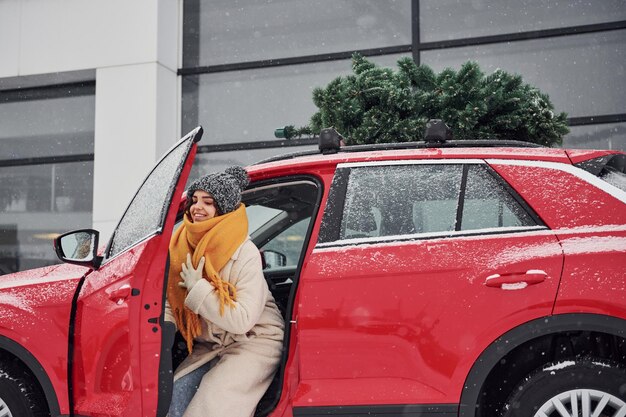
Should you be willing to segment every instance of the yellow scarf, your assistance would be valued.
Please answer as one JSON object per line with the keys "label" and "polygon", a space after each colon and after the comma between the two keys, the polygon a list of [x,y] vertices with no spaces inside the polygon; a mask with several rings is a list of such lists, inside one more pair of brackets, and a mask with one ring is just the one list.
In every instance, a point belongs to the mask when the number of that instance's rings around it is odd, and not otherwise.
{"label": "yellow scarf", "polygon": [[209,281],[215,289],[219,298],[220,306],[220,314],[223,315],[225,304],[234,307],[237,295],[235,287],[231,284],[222,280],[217,272],[222,269],[245,240],[248,232],[248,221],[244,205],[242,204],[235,211],[200,222],[194,224],[185,213],[183,224],[174,234],[171,240],[169,248],[170,254],[170,266],[168,278],[167,298],[174,316],[178,329],[186,341],[189,352],[191,352],[194,338],[200,335],[202,330],[199,317],[184,304],[188,291],[178,285],[181,281],[180,273],[185,262],[187,254],[191,253],[192,262],[195,268],[204,255],[205,263],[203,277]]}

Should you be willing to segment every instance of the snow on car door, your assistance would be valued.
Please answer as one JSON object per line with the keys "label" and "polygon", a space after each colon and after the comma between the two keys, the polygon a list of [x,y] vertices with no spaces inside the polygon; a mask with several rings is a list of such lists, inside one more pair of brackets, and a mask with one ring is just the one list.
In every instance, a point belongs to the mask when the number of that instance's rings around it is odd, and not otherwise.
{"label": "snow on car door", "polygon": [[469,369],[486,346],[508,330],[527,321],[550,314],[556,295],[563,262],[562,250],[556,238],[521,200],[480,160],[437,161],[408,161],[388,166],[374,163],[345,164],[338,169],[329,195],[343,187],[345,194],[336,193],[334,204],[327,205],[318,242],[302,273],[299,285],[298,331],[300,355],[300,384],[294,405],[304,415],[311,407],[359,405],[392,404],[400,415],[408,404],[417,410],[456,414],[461,391]]}
{"label": "snow on car door", "polygon": [[87,276],[77,298],[73,343],[73,370],[70,380],[70,394],[74,413],[86,416],[155,416],[168,407],[169,398],[159,394],[159,371],[163,333],[161,318],[164,295],[164,278],[166,271],[168,246],[178,206],[178,197],[182,194],[196,151],[196,143],[202,137],[202,128],[196,128],[170,149],[158,163],[139,189],[119,223],[107,247],[101,267]]}

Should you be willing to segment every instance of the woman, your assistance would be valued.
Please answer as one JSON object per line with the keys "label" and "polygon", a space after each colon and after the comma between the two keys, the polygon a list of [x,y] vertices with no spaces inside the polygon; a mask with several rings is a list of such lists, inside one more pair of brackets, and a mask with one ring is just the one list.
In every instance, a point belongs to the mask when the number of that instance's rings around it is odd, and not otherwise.
{"label": "woman", "polygon": [[174,322],[186,341],[190,354],[175,371],[173,395],[168,417],[249,417],[253,415],[257,404],[269,386],[280,361],[284,326],[282,317],[264,279],[259,251],[248,237],[248,223],[245,208],[241,201],[241,193],[249,181],[246,171],[239,167],[231,167],[222,173],[210,174],[193,182],[187,192],[187,202],[182,226],[175,232],[170,244],[170,266],[167,295],[166,319]]}

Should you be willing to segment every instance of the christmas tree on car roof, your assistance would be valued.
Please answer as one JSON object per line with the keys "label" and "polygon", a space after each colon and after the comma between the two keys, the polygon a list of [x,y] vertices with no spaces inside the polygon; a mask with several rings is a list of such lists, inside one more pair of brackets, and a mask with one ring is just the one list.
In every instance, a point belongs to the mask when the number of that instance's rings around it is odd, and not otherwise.
{"label": "christmas tree on car roof", "polygon": [[313,102],[319,109],[312,117],[309,125],[298,128],[290,126],[277,130],[277,137],[293,138],[304,135],[317,135],[323,128],[332,126],[344,137],[347,145],[376,143],[403,142],[421,140],[428,119],[442,119],[452,130],[454,139],[494,139],[526,141],[546,146],[561,145],[563,136],[569,132],[565,113],[556,114],[548,96],[542,93],[538,89],[523,82],[521,76],[498,70],[486,76],[475,62],[467,62],[457,71],[448,68],[437,74],[426,65],[417,66],[411,58],[401,58],[398,62],[398,71],[378,66],[359,54],[354,54],[352,58],[353,75],[336,77],[326,87],[313,89]]}

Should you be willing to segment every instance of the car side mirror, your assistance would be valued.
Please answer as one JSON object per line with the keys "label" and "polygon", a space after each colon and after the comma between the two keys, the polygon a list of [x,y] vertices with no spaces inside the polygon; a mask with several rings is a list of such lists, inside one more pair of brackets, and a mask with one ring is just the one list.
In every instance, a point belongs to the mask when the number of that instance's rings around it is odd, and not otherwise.
{"label": "car side mirror", "polygon": [[103,258],[97,255],[99,235],[98,231],[91,229],[82,229],[63,234],[57,237],[54,241],[54,249],[60,260],[66,263],[75,264],[89,267],[97,270]]}
{"label": "car side mirror", "polygon": [[262,261],[262,265],[263,269],[270,269],[283,266],[286,266],[287,262],[287,258],[285,254],[276,251],[270,250],[262,250],[261,253]]}

